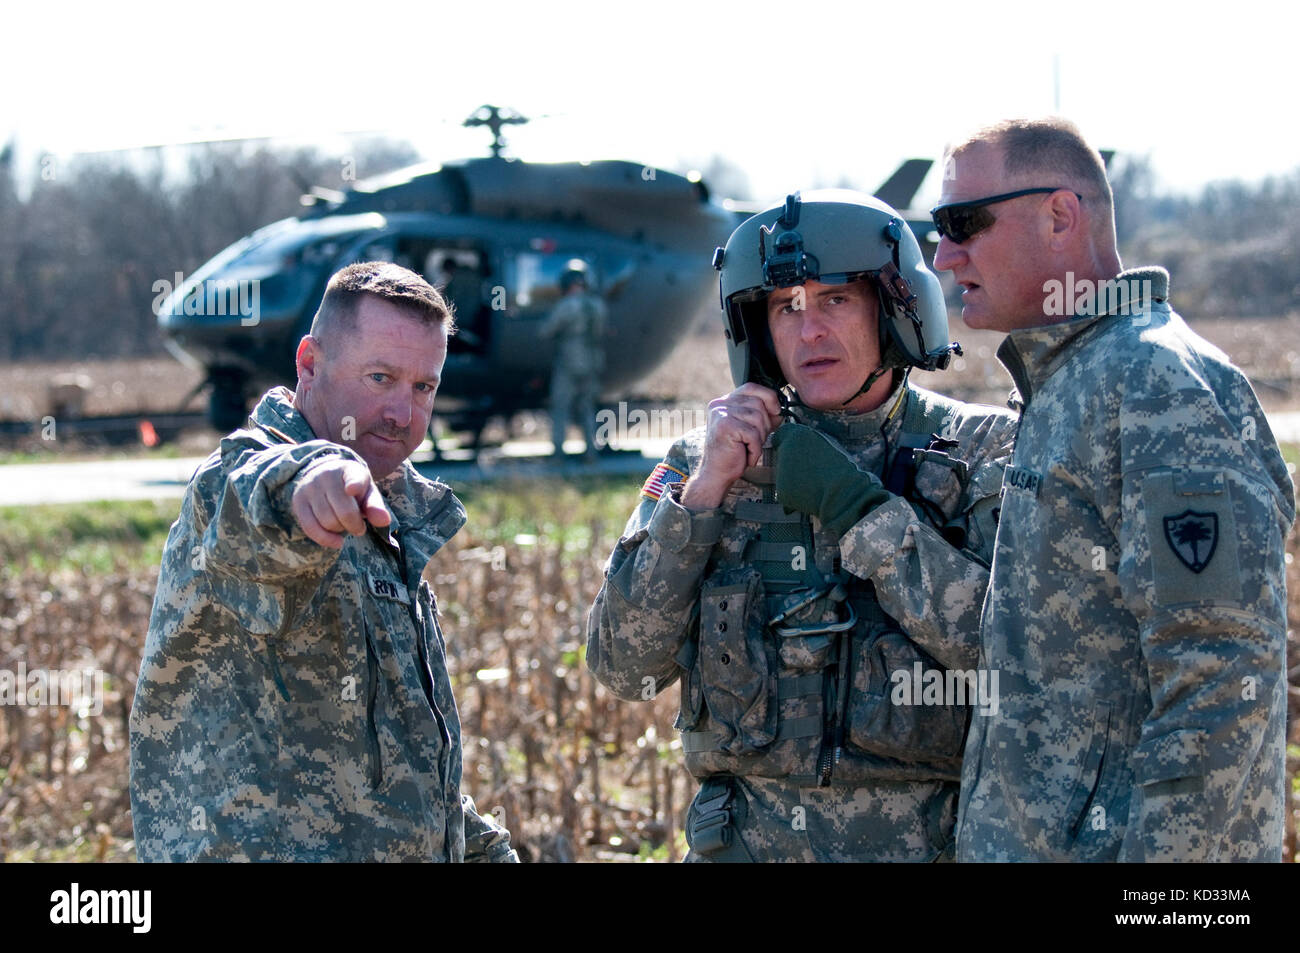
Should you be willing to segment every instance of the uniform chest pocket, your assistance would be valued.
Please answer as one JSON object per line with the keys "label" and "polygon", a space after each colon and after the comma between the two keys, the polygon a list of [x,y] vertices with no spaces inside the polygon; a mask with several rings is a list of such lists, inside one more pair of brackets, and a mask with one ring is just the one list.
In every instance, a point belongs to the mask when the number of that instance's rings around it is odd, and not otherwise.
{"label": "uniform chest pocket", "polygon": [[[946,538],[955,545],[977,555],[986,564],[991,560],[1000,512],[1001,498],[1004,476],[1004,467],[994,463],[989,463],[974,471],[967,485],[959,514],[950,521],[943,531]],[[959,532],[962,539],[957,540]]]}
{"label": "uniform chest pocket", "polygon": [[[975,702],[975,688],[964,681],[956,686],[956,673],[949,673],[899,631],[884,631],[869,639],[857,656],[849,702],[849,744],[864,751],[910,761],[939,761],[960,757],[971,710],[968,704],[953,704],[957,701]],[[960,698],[949,687],[960,687]]]}
{"label": "uniform chest pocket", "polygon": [[398,575],[387,567],[369,568],[363,566],[357,568],[357,578],[360,589],[360,607],[368,623],[380,637],[391,641],[399,652],[414,652],[417,647],[409,643],[409,634],[412,630],[412,602],[411,597]]}
{"label": "uniform chest pocket", "polygon": [[210,598],[232,614],[249,633],[258,636],[271,636],[279,634],[284,625],[282,606],[283,589],[263,584],[220,572],[209,572],[201,575],[209,590]]}
{"label": "uniform chest pocket", "polygon": [[770,745],[776,737],[777,709],[774,649],[765,635],[764,601],[761,574],[755,569],[737,569],[719,573],[703,584],[700,601],[699,662],[705,700],[712,719],[722,735],[721,750],[734,755],[754,752]]}

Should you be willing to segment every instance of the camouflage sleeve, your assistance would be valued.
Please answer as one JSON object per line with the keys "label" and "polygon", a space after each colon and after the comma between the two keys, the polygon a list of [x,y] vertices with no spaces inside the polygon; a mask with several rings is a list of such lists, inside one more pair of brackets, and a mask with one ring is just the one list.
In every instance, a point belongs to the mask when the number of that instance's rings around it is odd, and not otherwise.
{"label": "camouflage sleeve", "polygon": [[[628,700],[650,700],[675,680],[681,669],[677,661],[691,627],[702,577],[712,547],[720,537],[723,520],[720,511],[691,512],[677,502],[682,483],[672,484],[659,500],[643,498],[607,563],[604,584],[592,607],[588,622],[587,665],[595,677],[618,697]],[[676,446],[664,461],[680,472],[690,474],[684,453]]]}
{"label": "camouflage sleeve", "polygon": [[298,444],[284,444],[254,451],[223,443],[220,465],[201,471],[189,488],[197,507],[207,504],[211,507],[202,536],[202,555],[208,568],[260,583],[276,583],[299,575],[324,572],[340,552],[317,543],[304,534],[291,511],[292,492],[304,474],[322,463],[342,456],[362,462],[353,451],[328,441],[316,440]]}
{"label": "camouflage sleeve", "polygon": [[880,604],[914,642],[947,668],[969,670],[978,665],[980,616],[988,584],[1002,476],[1011,452],[1009,421],[987,428],[985,442],[971,457],[972,467],[963,486],[957,511],[945,529],[962,537],[962,546],[957,546],[919,516],[905,499],[896,496],[864,517],[841,538],[840,549],[844,567],[861,578],[872,579]]}
{"label": "camouflage sleeve", "polygon": [[465,849],[464,859],[466,863],[519,863],[518,853],[510,847],[510,832],[489,815],[479,815],[471,796],[461,794],[461,802],[464,815]]}
{"label": "camouflage sleeve", "polygon": [[1121,479],[1115,512],[1119,550],[1118,575],[1122,596],[1136,618],[1151,702],[1134,755],[1134,782],[1120,861],[1215,861],[1215,847],[1225,835],[1232,840],[1260,841],[1281,835],[1286,704],[1285,651],[1286,629],[1284,538],[1293,517],[1293,501],[1280,498],[1277,485],[1250,472],[1253,456],[1208,390],[1190,390],[1125,403],[1120,412]]}

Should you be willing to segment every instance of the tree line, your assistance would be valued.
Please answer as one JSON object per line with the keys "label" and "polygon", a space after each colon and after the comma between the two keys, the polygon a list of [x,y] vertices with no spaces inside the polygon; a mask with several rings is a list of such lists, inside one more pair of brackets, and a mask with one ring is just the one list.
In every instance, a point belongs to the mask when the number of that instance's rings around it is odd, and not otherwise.
{"label": "tree line", "polygon": [[220,250],[265,224],[300,213],[300,197],[314,184],[341,191],[353,177],[367,177],[419,160],[409,145],[381,140],[362,141],[344,157],[327,156],[314,149],[280,151],[237,144],[209,144],[193,149],[181,173],[167,170],[160,151],[135,162],[93,156],[60,164],[45,156],[22,196],[11,163],[0,160],[0,361],[146,356],[164,352],[152,307],[155,281],[173,281],[176,271],[189,275]]}
{"label": "tree line", "polygon": [[[167,169],[161,151],[128,160],[92,156],[57,165],[47,156],[20,193],[10,152],[0,158],[0,362],[142,356],[163,353],[152,309],[155,282],[191,273],[218,251],[263,225],[299,212],[301,195],[314,185],[343,190],[354,176],[368,177],[418,160],[406,143],[375,139],[358,142],[347,157],[330,156],[313,149],[281,150],[237,144],[210,144],[193,148],[182,172]],[[1162,264],[1172,272],[1174,306],[1187,317],[1282,317],[1300,311],[1300,171],[1251,184],[1233,181],[1212,184],[1193,196],[1157,195],[1150,165],[1143,157],[1120,157],[1112,168],[1122,253],[1126,264]],[[732,162],[715,158],[708,168],[718,179],[716,195],[744,178]]]}

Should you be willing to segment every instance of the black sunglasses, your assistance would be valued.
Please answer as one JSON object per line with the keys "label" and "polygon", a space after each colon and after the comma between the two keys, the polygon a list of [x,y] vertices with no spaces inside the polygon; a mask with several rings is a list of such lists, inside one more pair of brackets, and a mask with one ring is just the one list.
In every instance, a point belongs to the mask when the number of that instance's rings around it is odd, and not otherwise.
{"label": "black sunglasses", "polygon": [[[958,245],[995,223],[995,216],[985,207],[990,205],[1026,195],[1052,193],[1062,188],[1039,187],[1019,190],[974,200],[951,203],[934,207],[930,212],[935,227],[941,236],[946,237]],[[1082,201],[1083,196],[1076,192],[1076,196]]]}

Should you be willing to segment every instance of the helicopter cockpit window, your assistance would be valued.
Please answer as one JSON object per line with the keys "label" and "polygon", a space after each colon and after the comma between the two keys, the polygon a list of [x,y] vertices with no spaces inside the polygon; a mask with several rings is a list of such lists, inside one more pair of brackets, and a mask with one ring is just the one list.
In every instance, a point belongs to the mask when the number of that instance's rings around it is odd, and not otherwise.
{"label": "helicopter cockpit window", "polygon": [[331,263],[343,246],[346,236],[333,236],[304,241],[302,235],[290,232],[274,235],[265,241],[250,247],[242,257],[241,263],[245,265],[282,264],[289,262],[311,265]]}
{"label": "helicopter cockpit window", "polygon": [[303,264],[312,266],[321,265],[332,265],[342,250],[338,239],[330,238],[305,245],[301,252],[301,259]]}
{"label": "helicopter cockpit window", "polygon": [[[546,254],[530,252],[524,252],[516,255],[513,261],[514,279],[512,283],[515,303],[522,311],[548,310],[560,297],[559,280],[569,262],[576,257],[572,253],[562,254]],[[591,266],[590,259],[584,259]]]}

